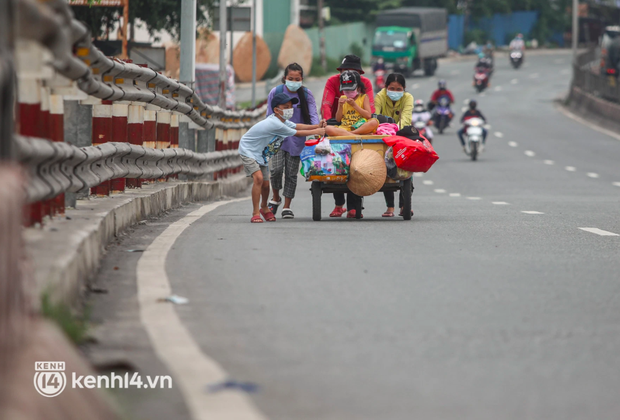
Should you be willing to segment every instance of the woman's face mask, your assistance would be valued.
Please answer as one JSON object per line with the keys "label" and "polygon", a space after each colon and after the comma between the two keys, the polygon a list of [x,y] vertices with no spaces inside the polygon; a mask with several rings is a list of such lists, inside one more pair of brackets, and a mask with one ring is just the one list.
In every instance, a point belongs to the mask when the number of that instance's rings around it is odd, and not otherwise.
{"label": "woman's face mask", "polygon": [[404,93],[403,91],[395,91],[387,90],[387,94],[390,99],[395,102],[399,100],[403,97]]}
{"label": "woman's face mask", "polygon": [[357,89],[352,91],[345,91],[343,92],[345,96],[349,99],[355,99],[358,95]]}
{"label": "woman's face mask", "polygon": [[301,88],[302,84],[302,82],[301,81],[297,81],[285,80],[285,84],[288,89],[293,92],[294,92]]}

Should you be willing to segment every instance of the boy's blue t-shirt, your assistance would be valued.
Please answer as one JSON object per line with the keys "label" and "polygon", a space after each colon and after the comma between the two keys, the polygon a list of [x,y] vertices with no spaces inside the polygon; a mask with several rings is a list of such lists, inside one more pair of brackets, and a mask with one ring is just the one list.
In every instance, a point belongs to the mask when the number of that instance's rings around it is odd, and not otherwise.
{"label": "boy's blue t-shirt", "polygon": [[287,120],[283,122],[275,115],[273,114],[253,126],[244,134],[240,140],[238,151],[241,155],[255,159],[261,165],[266,166],[269,160],[279,149],[284,138],[296,135],[296,124]]}

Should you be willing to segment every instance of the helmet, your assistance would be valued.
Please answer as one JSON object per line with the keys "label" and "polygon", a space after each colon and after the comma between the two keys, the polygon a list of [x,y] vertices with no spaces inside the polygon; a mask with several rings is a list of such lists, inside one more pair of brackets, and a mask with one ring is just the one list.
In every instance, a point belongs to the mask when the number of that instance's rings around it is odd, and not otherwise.
{"label": "helmet", "polygon": [[413,111],[416,112],[423,112],[426,110],[424,101],[419,99],[414,101],[414,106]]}
{"label": "helmet", "polygon": [[439,89],[446,89],[447,85],[447,84],[445,80],[440,80],[439,79],[438,84]]}
{"label": "helmet", "polygon": [[469,103],[469,108],[473,110],[476,109],[477,105],[477,101],[475,100],[471,100]]}

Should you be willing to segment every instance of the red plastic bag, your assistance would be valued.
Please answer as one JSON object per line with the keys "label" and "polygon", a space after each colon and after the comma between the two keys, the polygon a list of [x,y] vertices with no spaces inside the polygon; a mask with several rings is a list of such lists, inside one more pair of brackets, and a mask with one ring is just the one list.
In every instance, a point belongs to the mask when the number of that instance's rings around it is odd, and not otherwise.
{"label": "red plastic bag", "polygon": [[437,154],[430,143],[426,138],[422,137],[423,141],[412,140],[405,137],[397,136],[391,136],[383,139],[384,143],[393,148],[394,159],[397,167],[412,172],[427,172],[439,158]]}

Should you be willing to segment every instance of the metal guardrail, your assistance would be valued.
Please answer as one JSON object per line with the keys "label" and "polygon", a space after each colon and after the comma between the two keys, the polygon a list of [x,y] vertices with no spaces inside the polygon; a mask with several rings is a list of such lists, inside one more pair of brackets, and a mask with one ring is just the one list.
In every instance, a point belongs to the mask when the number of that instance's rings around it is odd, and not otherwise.
{"label": "metal guardrail", "polygon": [[595,61],[597,56],[595,50],[590,50],[578,55],[573,67],[573,75],[572,86],[577,87],[586,92],[598,97],[615,102],[620,102],[620,90],[619,81],[617,77],[601,72],[599,63]]}
{"label": "metal guardrail", "polygon": [[147,67],[106,57],[101,51],[92,45],[90,31],[85,25],[73,18],[73,14],[66,0],[49,0],[42,4],[34,0],[19,0],[19,37],[37,41],[51,50],[55,58],[50,64],[60,75],[77,82],[78,87],[87,94],[103,100],[116,101],[132,101],[150,104],[185,115],[198,125],[205,128],[237,128],[218,119],[238,119],[245,118],[256,119],[265,112],[266,107],[250,111],[230,111],[203,103],[194,90]]}
{"label": "metal guardrail", "polygon": [[237,150],[230,150],[206,153],[196,153],[186,149],[177,148],[163,149],[152,149],[125,143],[111,142],[100,145],[80,148],[64,143],[19,136],[16,140],[18,159],[28,168],[30,181],[27,187],[27,201],[30,203],[52,198],[63,192],[83,192],[108,180],[122,178],[160,179],[175,174],[184,174],[193,180],[206,179],[207,176],[216,172],[240,166],[241,162]]}

